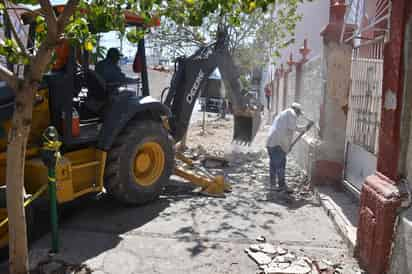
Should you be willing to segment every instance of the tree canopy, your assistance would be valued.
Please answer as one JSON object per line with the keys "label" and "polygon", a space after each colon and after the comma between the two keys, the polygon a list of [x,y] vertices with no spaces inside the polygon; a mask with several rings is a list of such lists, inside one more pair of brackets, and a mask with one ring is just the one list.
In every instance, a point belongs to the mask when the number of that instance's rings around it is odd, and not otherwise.
{"label": "tree canopy", "polygon": [[270,49],[274,49],[273,53],[275,57],[278,50],[286,46],[293,41],[294,30],[297,22],[302,18],[297,12],[298,1],[290,1],[278,5],[270,4],[264,8],[257,8],[253,12],[243,11],[238,13],[234,19],[232,14],[223,15],[217,12],[212,13],[202,21],[202,25],[194,26],[187,22],[179,23],[172,19],[166,18],[162,25],[158,28],[150,35],[150,39],[159,47],[166,48],[170,51],[176,51],[180,54],[184,54],[192,50],[193,47],[201,46],[215,41],[215,34],[219,25],[223,25],[228,29],[229,52],[234,53],[238,49],[253,45],[258,46],[257,50],[267,51]]}
{"label": "tree canopy", "polygon": [[[0,55],[4,56],[10,63],[29,64],[36,54],[36,50],[49,39],[55,42],[63,38],[69,39],[73,43],[82,44],[86,50],[92,50],[96,43],[96,33],[114,30],[125,33],[124,15],[123,10],[128,9],[139,14],[148,24],[153,16],[161,17],[165,22],[157,33],[156,38],[164,42],[171,39],[170,45],[176,48],[180,44],[187,45],[200,45],[211,39],[218,23],[223,21],[229,28],[231,50],[250,44],[260,39],[267,42],[260,45],[261,47],[278,49],[284,46],[289,42],[299,16],[296,12],[297,6],[303,0],[258,0],[254,1],[246,0],[214,0],[210,1],[190,0],[143,0],[139,1],[129,0],[93,0],[89,1],[79,0],[70,0],[66,3],[68,8],[60,15],[55,13],[49,0],[0,0],[0,11],[6,20],[12,13],[22,9],[21,5],[28,7],[26,12],[33,13],[37,25],[36,30],[37,34],[33,49],[27,49],[25,43],[12,27],[12,37],[3,39],[0,44]],[[135,42],[143,35],[145,30],[132,29],[127,32],[126,37],[130,40]],[[33,6],[40,5],[41,9],[35,10]],[[53,34],[59,34],[55,39],[50,39]]]}

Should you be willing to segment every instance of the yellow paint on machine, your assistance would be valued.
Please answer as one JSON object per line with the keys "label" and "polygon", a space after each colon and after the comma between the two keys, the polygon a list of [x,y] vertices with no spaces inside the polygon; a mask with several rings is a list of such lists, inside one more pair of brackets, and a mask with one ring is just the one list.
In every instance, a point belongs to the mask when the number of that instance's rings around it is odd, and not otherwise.
{"label": "yellow paint on machine", "polygon": [[135,157],[133,170],[136,184],[146,187],[153,185],[159,178],[163,172],[165,164],[165,154],[163,149],[158,143],[154,142],[147,142],[139,147]]}
{"label": "yellow paint on machine", "polygon": [[[57,198],[59,203],[71,201],[78,197],[91,192],[99,192],[103,190],[103,178],[106,159],[106,152],[92,148],[88,148],[64,154],[57,164],[56,169],[57,191]],[[29,193],[33,193],[46,182],[47,184],[47,168],[42,162],[40,158],[35,158],[26,162],[25,179],[26,191]]]}
{"label": "yellow paint on machine", "polygon": [[[95,192],[101,192],[103,188],[104,172],[107,153],[103,151],[92,148],[88,148],[67,153],[58,161],[56,168],[57,192],[57,199],[60,204],[71,201],[85,194]],[[25,171],[25,189],[28,194],[34,194],[40,190],[44,185],[48,183],[48,173],[46,167],[38,156],[38,149],[28,150],[30,157],[26,160]],[[8,223],[4,222],[7,218],[7,208],[0,208],[0,240],[0,248],[8,245]],[[0,155],[0,162],[3,161],[5,166],[5,152]],[[45,197],[47,192],[42,195]]]}

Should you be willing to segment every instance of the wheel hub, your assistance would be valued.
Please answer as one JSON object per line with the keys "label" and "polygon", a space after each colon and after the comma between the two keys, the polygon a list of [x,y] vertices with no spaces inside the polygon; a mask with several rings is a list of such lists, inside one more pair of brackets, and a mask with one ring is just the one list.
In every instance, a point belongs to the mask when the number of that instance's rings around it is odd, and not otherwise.
{"label": "wheel hub", "polygon": [[149,186],[155,183],[159,178],[162,174],[164,169],[165,163],[165,154],[161,145],[155,142],[148,142],[141,145],[138,149],[135,157],[133,169],[136,184],[143,186]]}
{"label": "wheel hub", "polygon": [[138,173],[141,173],[147,171],[150,167],[152,163],[151,164],[151,159],[149,155],[146,153],[140,153],[137,157],[135,164],[135,168]]}

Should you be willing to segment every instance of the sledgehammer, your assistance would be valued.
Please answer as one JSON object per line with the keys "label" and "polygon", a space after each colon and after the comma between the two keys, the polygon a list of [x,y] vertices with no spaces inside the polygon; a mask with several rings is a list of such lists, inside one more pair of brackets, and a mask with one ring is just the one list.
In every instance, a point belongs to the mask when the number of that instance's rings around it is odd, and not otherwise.
{"label": "sledgehammer", "polygon": [[291,144],[289,149],[288,153],[290,153],[292,149],[295,145],[301,138],[301,137],[309,131],[315,123],[313,121],[306,117],[302,115],[303,118],[309,122],[308,126],[306,127],[305,131],[300,132],[299,134]]}

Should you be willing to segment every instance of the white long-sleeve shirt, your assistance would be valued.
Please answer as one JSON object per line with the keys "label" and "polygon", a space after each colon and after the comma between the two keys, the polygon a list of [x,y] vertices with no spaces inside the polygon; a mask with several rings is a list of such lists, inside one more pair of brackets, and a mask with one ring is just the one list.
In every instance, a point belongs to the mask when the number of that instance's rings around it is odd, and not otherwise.
{"label": "white long-sleeve shirt", "polygon": [[295,131],[302,131],[306,127],[298,127],[297,122],[297,114],[292,108],[288,108],[276,116],[269,131],[269,133],[266,145],[268,147],[272,147],[281,146],[282,150],[287,153],[289,151],[290,147],[293,137]]}

